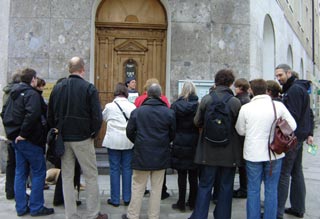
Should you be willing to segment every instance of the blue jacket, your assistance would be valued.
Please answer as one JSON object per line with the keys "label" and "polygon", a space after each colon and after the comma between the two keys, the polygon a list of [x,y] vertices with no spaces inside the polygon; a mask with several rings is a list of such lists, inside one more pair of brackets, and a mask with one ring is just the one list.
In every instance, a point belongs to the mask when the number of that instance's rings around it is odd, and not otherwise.
{"label": "blue jacket", "polygon": [[298,80],[293,76],[288,79],[287,83],[283,85],[283,102],[291,114],[294,118],[297,124],[297,129],[296,127],[295,134],[299,141],[304,141],[309,135],[313,135],[313,114],[310,108],[310,99],[309,95],[307,91],[310,86],[310,82],[306,80]]}
{"label": "blue jacket", "polygon": [[173,110],[169,109],[165,103],[161,99],[146,99],[142,105],[142,106],[132,111],[126,130],[127,137],[134,143],[134,153],[132,161],[132,169],[139,170],[161,170],[170,167],[170,142],[174,139],[176,126],[175,121],[175,116]]}

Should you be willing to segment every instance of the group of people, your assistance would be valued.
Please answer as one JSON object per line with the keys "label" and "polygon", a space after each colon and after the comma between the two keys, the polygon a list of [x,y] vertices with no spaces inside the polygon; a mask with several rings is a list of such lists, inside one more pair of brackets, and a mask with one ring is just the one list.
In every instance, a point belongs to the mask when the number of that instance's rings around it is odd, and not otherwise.
{"label": "group of people", "polygon": [[[16,211],[18,216],[23,216],[29,214],[32,216],[42,216],[49,215],[54,213],[54,209],[45,207],[44,204],[44,194],[43,190],[45,182],[46,172],[46,165],[45,158],[47,130],[58,126],[59,121],[63,121],[63,125],[60,131],[65,145],[65,151],[61,159],[62,188],[63,192],[66,218],[81,218],[77,213],[77,206],[74,183],[76,159],[79,163],[86,183],[87,198],[86,203],[87,207],[86,218],[93,218],[104,219],[108,218],[107,214],[100,213],[100,202],[98,182],[98,175],[94,145],[93,141],[100,129],[102,122],[102,114],[97,89],[90,83],[84,80],[85,68],[83,59],[78,57],[73,57],[69,62],[68,68],[70,73],[69,77],[56,84],[50,96],[48,106],[44,105],[44,100],[37,88],[38,79],[36,70],[28,68],[22,70],[20,77],[20,83],[15,83],[10,91],[9,96],[3,107],[1,115],[7,138],[10,140],[15,152],[15,164],[16,162],[14,181],[14,196],[16,203]],[[26,195],[26,182],[29,175],[31,175],[31,184],[32,186],[30,195]],[[8,190],[6,189],[8,197]]]}
{"label": "group of people", "polygon": [[[70,76],[56,85],[53,89],[49,99],[47,114],[43,113],[43,99],[40,93],[36,91],[37,75],[33,69],[24,69],[21,74],[21,83],[17,83],[13,88],[2,112],[2,118],[7,136],[12,142],[16,157],[16,167],[14,185],[14,194],[16,201],[16,210],[19,217],[29,213],[33,216],[48,215],[54,213],[53,209],[44,207],[43,191],[45,172],[45,139],[43,125],[44,115],[47,127],[57,127],[59,122],[63,121],[61,132],[65,146],[65,151],[61,159],[62,184],[66,218],[78,218],[74,186],[75,165],[77,160],[85,177],[87,198],[87,218],[108,219],[107,214],[100,213],[100,207],[97,166],[93,140],[97,135],[104,119],[107,125],[106,133],[102,145],[107,147],[110,165],[110,197],[106,202],[116,208],[122,203],[129,208],[122,218],[139,219],[143,196],[146,192],[148,179],[151,185],[148,213],[148,218],[153,219],[159,218],[161,199],[166,198],[165,171],[169,166],[177,170],[179,195],[177,202],[172,204],[173,209],[185,211],[188,206],[192,212],[190,219],[207,219],[214,186],[216,204],[213,214],[214,218],[229,219],[232,213],[232,198],[247,198],[247,219],[281,219],[285,213],[302,218],[305,212],[305,187],[302,169],[302,147],[304,140],[310,145],[313,141],[313,117],[308,92],[310,81],[299,80],[288,65],[282,64],[276,67],[275,76],[282,87],[282,95],[279,95],[281,88],[277,82],[256,79],[249,82],[243,78],[235,80],[234,72],[229,69],[222,69],[215,74],[215,83],[208,94],[199,101],[194,84],[190,81],[185,82],[177,100],[171,104],[163,94],[158,80],[154,78],[147,80],[143,94],[139,96],[135,88],[136,83],[135,78],[128,78],[125,83],[119,83],[115,86],[114,99],[101,110],[97,89],[84,79],[85,70],[83,58],[75,57],[69,61]],[[298,138],[298,144],[294,149],[286,153],[270,155],[268,144],[270,129],[274,120],[273,103],[278,117],[286,119]],[[217,145],[207,138],[206,133],[216,131],[207,129],[208,111],[223,99],[228,117],[228,142]],[[265,188],[264,212],[261,213],[260,187],[263,180]],[[26,181],[31,169],[32,190],[29,199],[26,193]],[[240,188],[234,191],[234,179],[237,166],[239,170]],[[290,198],[291,208],[284,208],[289,192],[290,179],[291,177]],[[189,182],[189,195],[187,201],[187,178]],[[120,187],[122,181],[122,193]]]}

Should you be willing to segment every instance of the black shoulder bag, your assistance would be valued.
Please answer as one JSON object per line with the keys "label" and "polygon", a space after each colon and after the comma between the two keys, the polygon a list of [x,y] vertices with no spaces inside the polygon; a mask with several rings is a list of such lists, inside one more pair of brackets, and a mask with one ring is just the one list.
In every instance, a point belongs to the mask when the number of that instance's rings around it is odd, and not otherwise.
{"label": "black shoulder bag", "polygon": [[67,108],[65,117],[63,115],[63,107],[60,108],[59,113],[59,118],[58,123],[56,128],[51,128],[48,133],[47,137],[48,149],[47,154],[47,158],[50,162],[55,163],[56,163],[58,159],[62,157],[65,151],[65,146],[63,141],[62,134],[63,125],[65,120],[66,119],[63,119],[69,115],[69,107],[70,103],[69,92],[69,80],[67,80],[66,91],[67,94],[64,95],[64,101],[62,102],[66,103],[67,101]]}
{"label": "black shoulder bag", "polygon": [[127,122],[129,120],[125,113],[118,103],[115,101],[113,102],[116,104],[123,114]]}

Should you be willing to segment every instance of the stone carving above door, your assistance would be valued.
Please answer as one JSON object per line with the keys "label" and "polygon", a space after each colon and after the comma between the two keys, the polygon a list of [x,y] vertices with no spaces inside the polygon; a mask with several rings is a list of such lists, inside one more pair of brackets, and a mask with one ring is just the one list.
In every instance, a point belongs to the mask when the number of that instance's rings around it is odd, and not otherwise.
{"label": "stone carving above door", "polygon": [[134,40],[128,40],[123,43],[115,47],[114,50],[118,52],[147,52],[148,50],[149,49],[138,42]]}

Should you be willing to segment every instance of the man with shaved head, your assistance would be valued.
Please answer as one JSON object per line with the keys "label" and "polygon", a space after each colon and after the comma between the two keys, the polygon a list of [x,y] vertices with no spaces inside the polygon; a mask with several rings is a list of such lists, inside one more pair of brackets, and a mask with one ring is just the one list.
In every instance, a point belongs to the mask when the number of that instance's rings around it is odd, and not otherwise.
{"label": "man with shaved head", "polygon": [[87,202],[87,218],[108,219],[107,214],[100,214],[99,188],[97,179],[98,175],[94,145],[94,139],[100,129],[102,122],[102,114],[97,90],[94,85],[84,80],[85,70],[85,64],[83,59],[79,57],[74,57],[70,60],[68,65],[70,76],[55,86],[50,96],[48,108],[48,121],[51,127],[58,127],[59,120],[63,119],[63,127],[61,131],[66,150],[61,158],[61,167],[66,218],[80,218],[77,211],[74,189],[74,180],[75,159],[77,159],[82,169],[86,184]]}

